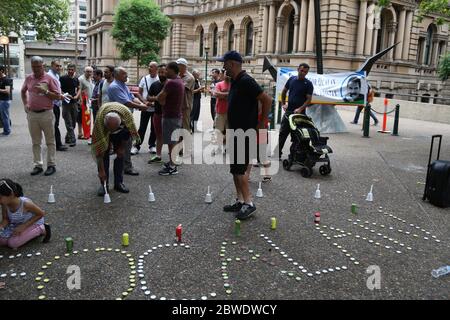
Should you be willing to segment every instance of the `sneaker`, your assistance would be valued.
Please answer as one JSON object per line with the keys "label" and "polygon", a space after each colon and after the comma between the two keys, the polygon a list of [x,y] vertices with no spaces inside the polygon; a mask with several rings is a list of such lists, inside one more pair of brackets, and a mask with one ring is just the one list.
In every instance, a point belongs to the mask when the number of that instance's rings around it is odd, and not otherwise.
{"label": "sneaker", "polygon": [[137,155],[139,152],[139,150],[135,147],[133,146],[131,149],[131,155]]}
{"label": "sneaker", "polygon": [[157,163],[161,163],[162,161],[161,157],[160,157],[156,155],[152,157],[148,162],[148,164]]}
{"label": "sneaker", "polygon": [[353,121],[351,121],[350,124],[357,124],[357,122]]}
{"label": "sneaker", "polygon": [[150,153],[152,154],[156,154],[156,147],[150,147],[149,150]]}
{"label": "sneaker", "polygon": [[253,205],[253,206],[244,203],[242,206],[241,210],[237,213],[236,218],[240,220],[245,220],[252,216],[253,214],[256,210],[256,206]]}
{"label": "sneaker", "polygon": [[174,167],[169,166],[171,165],[165,165],[162,170],[159,171],[159,175],[166,176],[170,175],[174,175],[178,174],[178,171],[176,166]]}
{"label": "sneaker", "polygon": [[239,212],[241,209],[243,205],[243,203],[242,203],[237,200],[233,204],[224,206],[223,210],[226,212]]}

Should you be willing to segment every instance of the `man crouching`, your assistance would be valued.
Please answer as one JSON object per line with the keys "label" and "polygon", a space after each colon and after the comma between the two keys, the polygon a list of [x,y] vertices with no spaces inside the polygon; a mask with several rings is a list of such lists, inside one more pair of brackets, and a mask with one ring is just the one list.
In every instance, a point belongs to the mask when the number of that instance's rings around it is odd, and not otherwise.
{"label": "man crouching", "polygon": [[132,114],[127,107],[119,103],[114,102],[104,104],[98,113],[95,121],[92,139],[92,153],[96,159],[101,186],[98,191],[98,196],[105,196],[104,184],[109,191],[109,177],[110,155],[115,153],[114,165],[113,169],[114,173],[114,190],[123,193],[129,193],[129,189],[123,184],[124,160],[125,149],[128,141],[131,135],[132,140],[139,144],[140,139],[134,123]]}

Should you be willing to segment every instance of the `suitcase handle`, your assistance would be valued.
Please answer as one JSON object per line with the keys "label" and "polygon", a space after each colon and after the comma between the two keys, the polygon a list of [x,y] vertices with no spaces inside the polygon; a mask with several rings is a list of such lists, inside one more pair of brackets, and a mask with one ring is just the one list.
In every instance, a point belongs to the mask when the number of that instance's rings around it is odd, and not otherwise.
{"label": "suitcase handle", "polygon": [[434,141],[437,138],[439,138],[439,144],[438,149],[437,160],[439,160],[440,156],[441,144],[443,135],[433,135],[432,138],[431,146],[430,151],[428,166],[430,166],[431,162],[432,154],[433,153]]}
{"label": "suitcase handle", "polygon": [[433,150],[434,144],[434,140],[437,138],[439,138],[438,152],[437,156],[437,160],[439,160],[440,156],[441,144],[443,135],[433,135],[432,138],[431,146],[430,150],[429,159],[427,170],[427,174],[426,178],[425,187],[423,198],[424,202],[426,199],[426,194],[428,186],[429,181],[429,177],[431,165],[431,161]]}

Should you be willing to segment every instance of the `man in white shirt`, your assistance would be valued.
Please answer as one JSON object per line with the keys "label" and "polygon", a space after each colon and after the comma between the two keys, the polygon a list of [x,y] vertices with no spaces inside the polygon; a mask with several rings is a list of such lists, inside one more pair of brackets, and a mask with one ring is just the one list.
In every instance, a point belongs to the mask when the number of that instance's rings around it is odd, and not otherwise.
{"label": "man in white shirt", "polygon": [[[157,62],[150,62],[149,67],[149,74],[142,78],[139,84],[139,95],[136,96],[144,103],[146,103],[149,90],[151,86],[154,82],[159,81],[159,78],[157,74],[158,70],[158,66]],[[131,151],[131,155],[136,155],[139,151],[142,143],[144,139],[149,122],[152,122],[152,118],[154,113],[154,109],[153,104],[150,108],[145,111],[141,111],[140,125],[138,131],[141,141],[139,145],[138,144],[134,145]],[[151,130],[148,142],[149,148],[150,153],[156,153],[156,136],[155,131],[152,124],[151,126]]]}

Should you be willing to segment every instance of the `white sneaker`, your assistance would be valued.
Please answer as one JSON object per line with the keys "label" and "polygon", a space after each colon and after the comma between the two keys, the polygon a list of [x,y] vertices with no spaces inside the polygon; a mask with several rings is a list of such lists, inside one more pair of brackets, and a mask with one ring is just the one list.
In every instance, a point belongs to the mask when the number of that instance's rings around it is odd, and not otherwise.
{"label": "white sneaker", "polygon": [[139,150],[135,147],[133,146],[131,149],[131,155],[137,155],[139,152]]}
{"label": "white sneaker", "polygon": [[152,154],[156,154],[156,147],[151,147],[149,150],[150,153]]}

